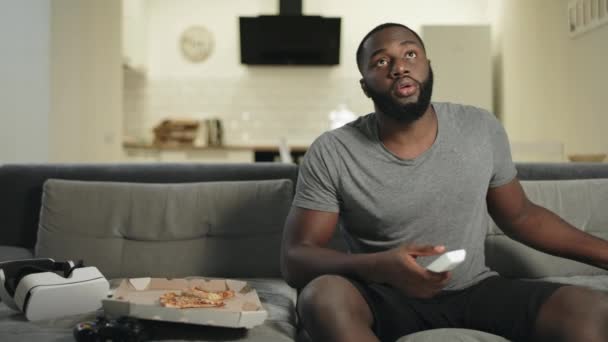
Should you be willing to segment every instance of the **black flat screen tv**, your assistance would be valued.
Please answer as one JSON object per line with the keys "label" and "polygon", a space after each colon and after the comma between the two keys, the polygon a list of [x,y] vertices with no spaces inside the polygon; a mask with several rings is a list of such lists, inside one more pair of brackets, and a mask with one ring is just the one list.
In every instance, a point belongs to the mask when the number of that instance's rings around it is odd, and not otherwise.
{"label": "black flat screen tv", "polygon": [[239,17],[241,63],[252,65],[335,65],[339,64],[340,46],[340,18],[329,18],[318,16],[288,15],[273,16]]}

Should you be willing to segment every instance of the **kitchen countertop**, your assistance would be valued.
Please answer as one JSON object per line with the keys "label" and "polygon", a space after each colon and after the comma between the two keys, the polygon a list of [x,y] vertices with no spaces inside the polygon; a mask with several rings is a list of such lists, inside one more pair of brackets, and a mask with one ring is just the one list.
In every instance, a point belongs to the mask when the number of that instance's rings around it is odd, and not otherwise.
{"label": "kitchen countertop", "polygon": [[[280,150],[278,145],[224,145],[216,146],[194,145],[180,144],[182,145],[172,144],[166,144],[162,145],[149,143],[145,143],[123,142],[123,148],[130,149],[153,150],[159,151],[164,150],[180,151],[201,150],[201,151],[208,150],[225,150],[248,151],[259,151],[257,152],[265,151],[272,152]],[[308,146],[302,145],[289,145],[291,152],[305,152],[308,148]]]}

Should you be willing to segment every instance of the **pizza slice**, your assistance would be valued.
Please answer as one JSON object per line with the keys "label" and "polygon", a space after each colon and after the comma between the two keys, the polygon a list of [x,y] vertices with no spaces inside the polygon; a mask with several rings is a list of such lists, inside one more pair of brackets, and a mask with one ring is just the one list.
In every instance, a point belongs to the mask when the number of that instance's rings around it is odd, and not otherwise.
{"label": "pizza slice", "polygon": [[185,294],[205,299],[212,300],[216,300],[223,301],[231,298],[235,296],[235,292],[231,290],[217,291],[206,291],[199,287],[195,287],[184,291]]}
{"label": "pizza slice", "polygon": [[188,295],[179,294],[175,292],[169,292],[162,295],[159,300],[162,306],[166,307],[183,309],[186,308],[214,308],[221,307],[225,305],[223,301],[216,301]]}
{"label": "pizza slice", "polygon": [[234,297],[234,291],[230,290],[213,292],[203,290],[200,288],[197,287],[185,290],[180,293],[174,292],[168,292],[162,295],[159,299],[161,305],[166,307],[177,308],[202,308],[223,307],[225,304],[224,300]]}

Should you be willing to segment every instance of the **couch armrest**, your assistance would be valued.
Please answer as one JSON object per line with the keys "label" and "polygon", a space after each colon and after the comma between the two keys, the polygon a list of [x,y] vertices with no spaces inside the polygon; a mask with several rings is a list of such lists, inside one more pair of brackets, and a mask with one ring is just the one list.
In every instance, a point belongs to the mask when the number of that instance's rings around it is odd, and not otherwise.
{"label": "couch armrest", "polygon": [[0,245],[0,262],[12,260],[23,259],[33,258],[33,254],[31,250],[22,247],[10,246]]}

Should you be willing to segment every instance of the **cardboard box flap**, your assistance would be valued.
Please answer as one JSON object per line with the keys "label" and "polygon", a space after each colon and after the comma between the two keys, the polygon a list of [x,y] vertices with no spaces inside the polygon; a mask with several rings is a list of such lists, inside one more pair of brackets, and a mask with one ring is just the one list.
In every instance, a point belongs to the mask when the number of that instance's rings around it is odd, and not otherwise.
{"label": "cardboard box flap", "polygon": [[113,297],[117,299],[122,299],[128,295],[133,293],[157,290],[180,290],[188,287],[188,281],[184,279],[147,278],[132,278],[128,279],[123,279],[114,292]]}
{"label": "cardboard box flap", "polygon": [[131,278],[123,280],[118,287],[130,291],[159,290],[179,290],[189,288],[197,287],[203,290],[211,292],[219,291],[232,290],[236,292],[246,293],[252,290],[245,281],[226,279],[207,279],[203,278],[183,279],[175,279],[157,278],[143,277],[141,278]]}
{"label": "cardboard box flap", "polygon": [[128,316],[130,313],[131,306],[129,302],[125,300],[108,300],[102,300],[105,313],[111,313],[115,316]]}
{"label": "cardboard box flap", "polygon": [[[249,328],[263,323],[268,315],[261,303],[256,291],[244,281],[225,279],[210,279],[200,278],[178,279],[150,278],[133,278],[123,280],[115,291],[112,297],[102,301],[107,314],[114,315],[124,315],[146,319],[228,327],[242,327]],[[235,297],[226,301],[224,306],[216,308],[195,308],[181,309],[161,306],[159,300],[160,296],[167,292],[178,292],[194,287],[198,287],[206,291],[224,291],[228,289],[235,291]]]}
{"label": "cardboard box flap", "polygon": [[184,289],[189,287],[188,280],[184,279],[176,279],[156,278],[152,278],[148,286],[148,290],[177,290]]}
{"label": "cardboard box flap", "polygon": [[242,293],[246,293],[252,290],[247,284],[247,282],[243,281],[228,279],[226,279],[226,283],[229,289],[233,290],[233,291]]}
{"label": "cardboard box flap", "polygon": [[260,308],[260,306],[256,303],[248,301],[244,302],[241,307],[243,311],[258,311]]}
{"label": "cardboard box flap", "polygon": [[228,289],[227,286],[226,280],[222,279],[212,279],[208,280],[200,278],[201,279],[193,279],[189,280],[187,287],[192,288],[196,287],[202,290],[210,292],[224,291]]}
{"label": "cardboard box flap", "polygon": [[151,279],[150,277],[145,277],[143,278],[131,278],[130,277],[129,282],[133,287],[134,289],[139,291],[147,289],[150,283]]}
{"label": "cardboard box flap", "polygon": [[268,313],[265,311],[244,311],[240,313],[239,322],[240,327],[250,328],[249,329],[264,322],[268,316]]}

